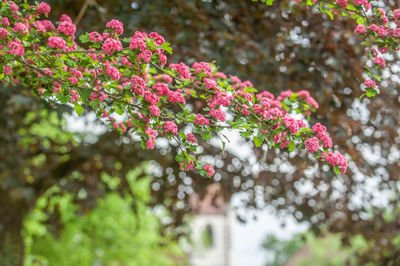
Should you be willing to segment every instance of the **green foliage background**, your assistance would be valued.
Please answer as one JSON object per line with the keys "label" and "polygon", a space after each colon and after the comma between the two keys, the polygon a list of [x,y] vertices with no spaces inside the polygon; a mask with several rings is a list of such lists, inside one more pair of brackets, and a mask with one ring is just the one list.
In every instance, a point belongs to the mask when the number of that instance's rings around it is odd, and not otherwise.
{"label": "green foliage background", "polygon": [[[95,208],[79,216],[79,206],[73,201],[77,199],[70,193],[65,193],[57,186],[52,187],[38,200],[35,207],[26,218],[24,222],[25,260],[25,265],[74,265],[78,266],[97,265],[163,265],[184,265],[183,253],[178,243],[165,236],[160,235],[160,221],[148,205],[150,198],[150,177],[137,179],[140,168],[127,174],[131,192],[122,195],[111,189],[118,183],[118,179],[104,174],[102,178],[111,190],[104,198],[99,198]],[[48,224],[56,215],[60,222],[56,223],[62,230],[56,230],[54,223]]]}

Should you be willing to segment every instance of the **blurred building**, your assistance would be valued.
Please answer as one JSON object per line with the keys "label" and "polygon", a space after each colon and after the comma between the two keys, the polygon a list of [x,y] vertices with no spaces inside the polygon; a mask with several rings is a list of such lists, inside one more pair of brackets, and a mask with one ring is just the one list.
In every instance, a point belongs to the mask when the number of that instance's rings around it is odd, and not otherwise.
{"label": "blurred building", "polygon": [[232,266],[232,247],[231,242],[232,230],[234,219],[233,211],[230,207],[229,203],[225,202],[224,198],[220,191],[220,184],[215,183],[207,187],[207,191],[203,198],[196,194],[191,197],[191,205],[197,214],[191,223],[191,237],[193,245],[192,251],[190,255],[190,261],[192,266]]}

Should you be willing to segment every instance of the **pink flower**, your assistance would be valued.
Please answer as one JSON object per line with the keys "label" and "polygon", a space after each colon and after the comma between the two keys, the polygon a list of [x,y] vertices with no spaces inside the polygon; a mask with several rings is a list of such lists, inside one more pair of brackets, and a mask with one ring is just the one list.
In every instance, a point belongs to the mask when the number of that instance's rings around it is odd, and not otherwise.
{"label": "pink flower", "polygon": [[226,114],[222,111],[220,109],[214,110],[216,109],[211,109],[209,113],[209,115],[215,117],[215,119],[220,120],[218,121],[224,122],[226,118]]}
{"label": "pink flower", "polygon": [[378,36],[382,37],[386,37],[386,36],[388,33],[387,29],[383,26],[382,26],[378,29],[377,34],[378,32]]}
{"label": "pink flower", "polygon": [[296,124],[297,123],[299,128],[303,128],[307,127],[306,123],[304,121],[300,120],[296,120]]}
{"label": "pink flower", "polygon": [[314,152],[319,150],[319,141],[317,137],[313,137],[311,138],[310,138],[304,141],[305,146],[308,152]]}
{"label": "pink flower", "polygon": [[366,28],[367,27],[361,24],[358,24],[355,29],[354,32],[357,34],[363,34],[367,32]]}
{"label": "pink flower", "polygon": [[93,92],[89,97],[90,100],[93,101],[97,99],[98,97],[98,96],[97,92]]}
{"label": "pink flower", "polygon": [[378,49],[380,53],[384,54],[388,52],[389,50],[389,48],[387,47],[379,47]]}
{"label": "pink flower", "polygon": [[377,32],[379,29],[379,27],[375,24],[371,24],[369,27],[370,30]]}
{"label": "pink flower", "polygon": [[385,67],[386,65],[385,59],[384,59],[381,57],[375,57],[373,61],[373,63],[378,65],[382,67]]}
{"label": "pink flower", "polygon": [[79,99],[79,95],[77,93],[74,89],[71,89],[70,94],[70,98],[72,103],[73,102],[77,103]]}
{"label": "pink flower", "polygon": [[316,109],[320,108],[319,107],[318,101],[317,103],[316,100],[312,97],[308,97],[306,100],[307,103]]}
{"label": "pink flower", "polygon": [[291,97],[293,92],[291,90],[288,90],[281,92],[280,96],[284,98],[290,98]]}
{"label": "pink flower", "polygon": [[153,138],[149,138],[151,139],[147,139],[146,144],[147,149],[151,150],[154,149],[155,145],[155,139]]}
{"label": "pink flower", "polygon": [[160,116],[161,113],[159,107],[155,105],[150,105],[148,108],[150,113],[152,116],[156,116],[156,117]]}
{"label": "pink flower", "polygon": [[3,67],[3,71],[5,75],[11,75],[12,72],[12,68],[10,66],[6,65],[4,66]]}
{"label": "pink flower", "polygon": [[185,161],[187,162],[181,162],[179,163],[180,167],[181,170],[188,171],[193,171],[194,169],[194,161],[192,160],[188,161],[190,162]]}
{"label": "pink flower", "polygon": [[177,126],[174,122],[170,121],[166,121],[164,124],[164,128],[166,133],[171,133],[175,135],[177,135],[178,131],[178,127]]}
{"label": "pink flower", "polygon": [[34,21],[32,24],[37,31],[44,33],[46,33],[46,31],[47,31],[45,26],[39,21]]}
{"label": "pink flower", "polygon": [[348,165],[347,164],[347,160],[344,156],[339,153],[335,153],[329,152],[325,154],[325,161],[334,166],[336,165],[340,166],[340,168],[341,174],[345,174]]}
{"label": "pink flower", "polygon": [[6,38],[9,34],[8,30],[4,29],[5,28],[0,28],[0,38],[4,40],[5,38],[6,40]]}
{"label": "pink flower", "polygon": [[144,99],[148,102],[153,105],[156,105],[159,101],[159,97],[155,94],[150,92],[146,92],[144,95]]}
{"label": "pink flower", "polygon": [[10,5],[9,3],[11,11],[18,11],[19,9],[18,4],[17,6],[14,2],[10,2]]}
{"label": "pink flower", "polygon": [[[204,62],[195,62],[194,64],[193,62],[192,68],[197,70],[193,73],[196,74],[203,73],[207,75],[207,76],[211,76],[212,74],[212,69],[210,65],[208,63]],[[225,77],[226,79],[226,76]]]}
{"label": "pink flower", "polygon": [[160,74],[160,78],[166,82],[168,83],[172,83],[173,80],[172,77],[166,74],[162,74],[161,76]]}
{"label": "pink flower", "polygon": [[108,95],[106,93],[102,92],[100,92],[100,97],[98,98],[100,102],[102,102],[106,99],[108,99]]}
{"label": "pink flower", "polygon": [[327,131],[326,127],[320,124],[321,123],[316,123],[312,128],[312,132],[317,133],[317,134],[321,132],[325,132]]}
{"label": "pink flower", "polygon": [[1,24],[4,26],[9,27],[11,25],[8,18],[7,17],[3,17],[1,21]]}
{"label": "pink flower", "polygon": [[113,80],[119,80],[121,77],[122,76],[118,69],[114,67],[109,64],[105,64],[107,65],[104,67],[106,67],[105,71],[106,75],[110,76]]}
{"label": "pink flower", "polygon": [[193,143],[198,143],[198,142],[194,134],[190,133],[188,135],[187,133],[187,138],[186,138],[188,142]]}
{"label": "pink flower", "polygon": [[171,102],[176,103],[176,102],[180,103],[185,104],[185,102],[186,102],[184,97],[181,92],[177,91],[170,91],[169,95],[169,99],[167,99]]}
{"label": "pink flower", "polygon": [[317,135],[317,136],[323,143],[323,147],[326,148],[331,148],[332,146],[332,139],[328,136],[326,132],[319,132]]}
{"label": "pink flower", "polygon": [[163,83],[159,82],[155,84],[152,88],[157,91],[160,96],[165,95],[169,95],[170,93],[170,91],[167,85]]}
{"label": "pink flower", "polygon": [[18,56],[23,56],[25,50],[22,44],[19,40],[14,40],[16,41],[10,41],[7,46],[10,51],[11,54]]}
{"label": "pink flower", "polygon": [[132,38],[131,39],[129,46],[129,47],[131,50],[135,49],[139,49],[140,51],[144,51],[146,48],[146,42],[147,34],[143,32],[136,31]]}
{"label": "pink flower", "polygon": [[60,21],[64,22],[68,22],[72,23],[72,19],[67,15],[66,14],[62,14],[60,18]]}
{"label": "pink flower", "polygon": [[37,6],[37,10],[38,12],[43,14],[47,16],[50,13],[51,9],[50,5],[46,4],[48,3],[42,2]]}
{"label": "pink flower", "polygon": [[74,40],[75,36],[74,35],[76,31],[76,26],[70,22],[66,21],[62,21],[58,26],[56,32],[58,33],[62,32],[64,34],[68,36],[71,36]]}
{"label": "pink flower", "polygon": [[204,84],[205,84],[207,89],[216,89],[217,87],[217,82],[214,80],[206,78],[205,80],[204,78]]}
{"label": "pink flower", "polygon": [[122,45],[120,41],[112,38],[108,38],[110,39],[106,39],[102,46],[102,50],[107,54],[111,56],[115,51],[121,51],[122,49]]}
{"label": "pink flower", "polygon": [[88,38],[89,36],[89,39],[95,42],[99,42],[103,41],[102,35],[95,31],[90,33],[89,32]]}
{"label": "pink flower", "polygon": [[295,134],[299,132],[299,126],[296,120],[293,118],[289,116],[285,115],[282,119],[282,120],[287,128],[290,130],[291,134]]}
{"label": "pink flower", "polygon": [[197,114],[196,113],[195,118],[194,124],[199,125],[207,125],[211,122],[209,120],[202,115],[201,114]]}
{"label": "pink flower", "polygon": [[42,20],[41,23],[46,29],[48,31],[53,31],[55,28],[52,22],[48,20]]}
{"label": "pink flower", "polygon": [[376,83],[372,80],[367,80],[364,82],[364,86],[367,88],[374,88],[376,87]]}
{"label": "pink flower", "polygon": [[279,134],[275,134],[273,137],[273,140],[275,144],[278,143],[282,142],[281,141],[282,133],[277,133]]}
{"label": "pink flower", "polygon": [[123,33],[123,26],[122,22],[118,21],[120,20],[113,19],[105,25],[107,26],[105,27],[113,29],[115,32],[122,35]]}
{"label": "pink flower", "polygon": [[153,39],[155,44],[159,46],[163,44],[164,42],[165,44],[165,41],[163,37],[156,32],[152,32],[149,34],[149,38]]}
{"label": "pink flower", "polygon": [[78,79],[75,77],[71,76],[67,79],[72,83],[70,84],[74,84],[74,85],[78,83]]}
{"label": "pink flower", "polygon": [[137,56],[137,61],[139,62],[143,59],[142,61],[145,63],[149,63],[151,60],[152,52],[149,50],[144,50],[143,52],[138,55]]}
{"label": "pink flower", "polygon": [[48,38],[48,45],[52,48],[61,48],[61,49],[65,47],[66,46],[66,42],[63,38],[56,36],[52,36]]}
{"label": "pink flower", "polygon": [[25,24],[24,24],[20,22],[19,22],[17,23],[16,23],[13,29],[14,32],[19,32],[24,35],[28,33],[28,29]]}
{"label": "pink flower", "polygon": [[161,66],[165,66],[167,62],[167,56],[162,53],[160,53],[159,55],[158,53],[159,59]]}
{"label": "pink flower", "polygon": [[398,23],[399,23],[399,20],[398,20],[400,17],[400,9],[396,9],[394,10],[393,11],[393,15],[395,19],[395,22]]}
{"label": "pink flower", "polygon": [[180,74],[182,79],[190,79],[191,77],[191,75],[189,67],[183,63],[178,63],[180,64],[170,64],[169,67],[174,69],[178,71]]}
{"label": "pink flower", "polygon": [[207,170],[207,174],[210,178],[211,177],[213,176],[215,172],[212,166],[208,164],[207,164],[203,166],[203,168],[206,172]]}
{"label": "pink flower", "polygon": [[336,3],[342,7],[342,8],[346,8],[348,4],[348,0],[336,0]]}

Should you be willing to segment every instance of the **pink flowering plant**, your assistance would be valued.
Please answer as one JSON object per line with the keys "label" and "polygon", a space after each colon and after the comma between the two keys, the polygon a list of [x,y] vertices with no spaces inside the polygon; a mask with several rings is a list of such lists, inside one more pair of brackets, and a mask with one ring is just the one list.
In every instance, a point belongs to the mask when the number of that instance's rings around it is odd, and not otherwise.
{"label": "pink flowering plant", "polygon": [[68,16],[64,15],[55,24],[45,19],[51,10],[50,6],[43,2],[32,5],[25,1],[2,1],[0,5],[0,77],[5,83],[20,84],[33,89],[34,93],[46,99],[73,105],[78,115],[90,110],[109,123],[110,127],[124,134],[133,134],[140,137],[144,149],[155,149],[158,138],[163,137],[178,144],[180,151],[176,158],[182,170],[189,171],[197,170],[200,174],[212,177],[215,171],[209,163],[197,160],[201,156],[198,139],[206,140],[219,136],[225,148],[224,130],[237,130],[243,138],[249,138],[257,148],[267,144],[271,148],[288,150],[303,149],[312,154],[323,163],[331,165],[337,174],[345,174],[347,167],[347,159],[338,152],[332,152],[332,141],[325,127],[318,123],[309,128],[308,121],[310,114],[318,108],[318,104],[306,90],[295,92],[288,90],[276,97],[268,91],[259,92],[250,81],[243,81],[235,76],[229,76],[219,71],[215,65],[204,62],[197,62],[189,66],[183,63],[167,63],[167,54],[172,52],[169,43],[157,33],[135,32],[132,36],[124,35],[124,25],[115,19],[106,24],[104,33],[90,32],[75,38],[76,27]]}
{"label": "pink flowering plant", "polygon": [[[382,79],[381,72],[389,66],[383,56],[388,55],[396,56],[395,52],[399,51],[400,45],[400,9],[395,9],[391,10],[388,5],[384,4],[383,1],[361,0],[294,0],[299,4],[303,5],[314,6],[334,20],[335,16],[344,16],[352,19],[356,21],[357,25],[354,30],[354,33],[359,36],[362,40],[361,44],[367,48],[368,53],[368,57],[372,62],[371,66],[365,65],[365,80],[362,87],[367,97],[374,97],[379,91],[377,85]],[[275,0],[260,0],[268,5],[272,5]]]}

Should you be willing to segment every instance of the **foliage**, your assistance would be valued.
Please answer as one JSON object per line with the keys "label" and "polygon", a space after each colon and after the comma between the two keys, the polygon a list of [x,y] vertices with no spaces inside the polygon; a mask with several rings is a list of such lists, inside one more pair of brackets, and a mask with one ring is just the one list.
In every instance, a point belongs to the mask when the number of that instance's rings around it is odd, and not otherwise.
{"label": "foliage", "polygon": [[[97,206],[90,211],[78,214],[79,206],[75,203],[77,199],[70,193],[63,191],[60,187],[54,186],[38,199],[35,207],[25,219],[24,236],[26,247],[25,265],[80,265],[84,266],[96,264],[107,265],[115,264],[132,265],[176,265],[183,262],[183,255],[178,244],[167,237],[160,235],[160,221],[148,206],[150,195],[149,185],[151,181],[149,177],[137,179],[140,168],[127,174],[131,191],[130,194],[121,195],[115,191],[115,184],[119,182],[118,178],[105,175],[103,177],[111,191],[97,201]],[[49,223],[55,216],[59,223]]]}
{"label": "foliage", "polygon": [[321,236],[317,236],[311,232],[295,234],[290,240],[281,240],[273,235],[268,235],[262,245],[263,249],[268,252],[269,255],[272,255],[272,261],[270,258],[266,264],[267,265],[283,265],[287,263],[290,265],[300,265],[304,266],[309,265],[328,265],[332,266],[349,265],[360,265],[360,263],[354,255],[354,254],[361,253],[365,250],[368,244],[366,240],[360,235],[353,237],[349,246],[344,246],[342,243],[340,234],[326,233]]}
{"label": "foliage", "polygon": [[279,240],[276,236],[272,235],[267,235],[263,243],[262,244],[262,248],[266,250],[271,257],[267,260],[266,266],[277,266],[282,265],[301,248],[304,246],[304,241],[303,237],[299,234],[293,236],[290,240]]}

